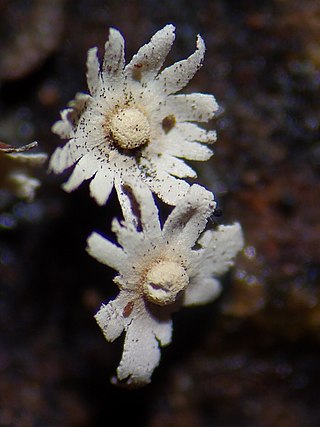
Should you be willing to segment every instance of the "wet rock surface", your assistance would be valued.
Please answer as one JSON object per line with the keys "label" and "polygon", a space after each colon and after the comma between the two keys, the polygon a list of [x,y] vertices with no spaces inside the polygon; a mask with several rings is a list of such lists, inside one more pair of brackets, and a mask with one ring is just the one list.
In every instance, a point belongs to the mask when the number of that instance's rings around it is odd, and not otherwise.
{"label": "wet rock surface", "polygon": [[177,39],[167,63],[193,52],[196,34],[200,32],[206,41],[207,51],[204,65],[187,90],[214,93],[221,107],[220,113],[212,125],[219,131],[214,156],[207,164],[193,163],[199,174],[199,181],[215,192],[222,215],[212,220],[224,224],[238,219],[244,230],[246,245],[233,270],[224,280],[225,289],[221,298],[209,306],[182,310],[174,316],[174,333],[172,345],[162,351],[162,360],[149,387],[134,391],[118,389],[108,383],[121,355],[121,342],[106,344],[93,318],[101,302],[111,298],[118,292],[112,281],[113,273],[89,257],[84,251],[86,238],[93,229],[103,230],[110,236],[110,220],[120,212],[115,197],[107,208],[100,208],[89,198],[86,186],[69,195],[59,189],[63,178],[37,173],[43,184],[34,202],[27,204],[6,193],[0,193],[0,425],[5,427],[52,426],[80,427],[110,425],[146,426],[289,427],[317,427],[319,422],[320,254],[319,188],[320,172],[319,117],[320,51],[319,5],[311,0],[303,2],[282,0],[264,2],[210,1],[132,1],[126,2],[81,0],[77,2],[3,1],[0,6],[1,22],[0,100],[0,141],[20,146],[37,139],[41,150],[51,154],[60,141],[49,131],[61,108],[79,91],[86,91],[85,76],[86,50],[93,46],[103,47],[110,25],[119,28],[127,40],[127,60],[158,29],[170,21],[177,26]]}

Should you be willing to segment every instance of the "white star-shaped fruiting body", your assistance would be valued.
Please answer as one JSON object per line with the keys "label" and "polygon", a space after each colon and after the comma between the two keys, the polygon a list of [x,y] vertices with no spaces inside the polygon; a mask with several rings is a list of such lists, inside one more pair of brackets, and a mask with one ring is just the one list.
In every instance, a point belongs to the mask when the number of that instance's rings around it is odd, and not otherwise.
{"label": "white star-shaped fruiting body", "polygon": [[213,117],[218,105],[212,95],[194,93],[185,95],[176,93],[184,88],[200,67],[204,58],[205,46],[202,38],[198,35],[196,51],[186,59],[160,70],[175,38],[173,25],[167,25],[153,36],[150,42],[142,47],[126,67],[124,59],[124,40],[119,31],[110,28],[109,39],[105,46],[105,53],[101,69],[97,56],[97,48],[90,49],[88,53],[87,68],[87,78],[90,95],[80,93],[61,114],[62,119],[53,125],[53,131],[61,137],[70,140],[61,148],[57,148],[51,158],[49,169],[56,173],[60,173],[70,167],[75,166],[70,178],[62,187],[67,191],[73,191],[85,180],[90,180],[90,194],[102,206],[107,200],[114,185],[121,203],[126,203],[120,188],[123,182],[143,182],[166,203],[173,205],[188,191],[189,184],[180,178],[196,177],[196,173],[181,159],[196,160],[208,160],[212,154],[211,149],[202,143],[212,143],[216,138],[215,131],[206,131],[194,122],[206,122]]}
{"label": "white star-shaped fruiting body", "polygon": [[138,386],[149,382],[153,371],[159,363],[160,357],[159,345],[164,346],[170,343],[172,328],[170,314],[181,305],[190,305],[203,304],[213,300],[220,293],[220,284],[216,277],[225,272],[233,263],[233,259],[243,245],[242,232],[239,224],[228,226],[220,226],[215,230],[208,230],[199,237],[215,207],[213,195],[202,187],[194,184],[189,189],[184,198],[179,201],[161,228],[158,212],[150,191],[142,187],[136,187],[129,197],[135,197],[135,209],[137,217],[120,224],[117,220],[113,220],[112,228],[116,235],[120,246],[115,245],[97,233],[92,233],[88,239],[88,253],[102,263],[120,272],[114,280],[121,290],[116,299],[101,307],[95,317],[107,340],[114,341],[124,330],[126,333],[123,354],[117,373],[117,380]]}
{"label": "white star-shaped fruiting body", "polygon": [[30,201],[34,198],[36,189],[41,185],[39,180],[30,175],[30,170],[35,167],[43,165],[47,158],[47,154],[43,153],[30,153],[26,152],[37,146],[37,141],[18,148],[4,143],[0,141],[0,174],[1,188],[5,188],[14,193],[18,197]]}

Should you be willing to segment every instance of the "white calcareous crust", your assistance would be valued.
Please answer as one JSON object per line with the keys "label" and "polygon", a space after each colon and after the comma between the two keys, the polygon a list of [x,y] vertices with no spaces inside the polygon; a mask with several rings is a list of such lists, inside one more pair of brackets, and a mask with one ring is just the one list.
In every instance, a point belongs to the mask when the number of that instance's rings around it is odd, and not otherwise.
{"label": "white calcareous crust", "polygon": [[[152,373],[160,361],[160,346],[170,344],[172,325],[170,314],[181,305],[205,304],[218,296],[220,291],[220,284],[217,277],[226,271],[233,263],[234,258],[243,245],[241,229],[239,225],[221,226],[214,230],[203,232],[215,206],[212,193],[195,183],[177,204],[162,227],[160,223],[157,208],[149,190],[143,186],[132,188],[132,194],[139,212],[139,218],[135,218],[130,210],[125,222],[114,220],[112,228],[117,237],[118,245],[112,243],[97,233],[92,233],[88,239],[88,253],[100,262],[115,269],[118,273],[114,280],[119,287],[120,292],[116,299],[101,307],[95,317],[107,340],[113,342],[122,332],[126,333],[123,355],[114,382],[120,381],[138,386],[150,382]],[[139,227],[134,226],[139,222]]]}
{"label": "white calcareous crust", "polygon": [[[185,95],[176,93],[183,89],[201,66],[204,58],[205,46],[201,37],[197,36],[196,51],[187,58],[161,70],[164,61],[172,46],[175,37],[173,25],[167,25],[155,34],[147,44],[142,47],[126,66],[124,59],[124,39],[118,30],[110,29],[109,38],[105,46],[105,54],[101,66],[98,59],[96,47],[89,50],[87,64],[87,79],[90,95],[77,94],[75,100],[70,102],[68,108],[61,112],[61,120],[54,124],[53,131],[61,137],[68,140],[64,146],[57,148],[51,158],[49,169],[58,174],[73,166],[73,172],[63,188],[69,192],[79,187],[83,181],[90,180],[90,195],[102,206],[108,199],[113,187],[115,187],[122,205],[127,202],[120,190],[123,182],[142,183],[147,186],[165,202],[174,205],[185,195],[190,185],[183,178],[195,178],[197,173],[181,159],[196,160],[207,160],[213,153],[207,145],[215,141],[216,135],[214,131],[206,131],[195,123],[210,121],[218,107],[213,96],[197,93]],[[129,206],[123,206],[124,211]]]}
{"label": "white calcareous crust", "polygon": [[30,201],[32,201],[35,196],[36,190],[40,187],[41,183],[40,180],[32,176],[32,169],[36,167],[41,167],[46,161],[48,156],[44,153],[30,153],[29,151],[38,146],[37,142],[32,142],[32,143],[19,147],[14,147],[8,144],[0,143],[0,169],[1,187],[5,188],[14,193],[16,197]]}

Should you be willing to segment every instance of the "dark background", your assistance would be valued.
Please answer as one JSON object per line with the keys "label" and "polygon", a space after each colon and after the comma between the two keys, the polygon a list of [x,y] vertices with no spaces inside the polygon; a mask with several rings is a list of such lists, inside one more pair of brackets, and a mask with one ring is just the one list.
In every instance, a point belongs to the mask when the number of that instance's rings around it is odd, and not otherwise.
{"label": "dark background", "polygon": [[115,196],[106,207],[98,207],[89,196],[87,184],[68,196],[59,187],[65,177],[34,172],[44,181],[35,201],[29,204],[0,193],[0,427],[87,427],[91,426],[170,427],[313,427],[320,426],[320,345],[320,296],[319,292],[320,260],[319,184],[320,160],[319,130],[320,44],[320,4],[315,0],[230,1],[178,1],[0,0],[0,140],[18,146],[37,139],[41,150],[50,154],[61,141],[49,131],[60,111],[77,91],[86,91],[85,66],[87,48],[99,46],[101,55],[110,25],[120,29],[127,42],[127,60],[159,29],[169,22],[177,26],[177,38],[167,63],[186,57],[194,51],[196,35],[199,31],[206,41],[207,49],[204,65],[186,90],[214,94],[222,110],[210,126],[219,131],[214,156],[207,164],[193,163],[199,174],[199,181],[215,193],[223,216],[212,219],[226,224],[239,219],[244,229],[246,248],[238,258],[235,268],[223,279],[224,291],[220,299],[208,306],[182,310],[174,315],[173,343],[162,351],[161,363],[154,373],[152,384],[141,390],[117,389],[108,382],[121,357],[122,339],[112,344],[105,342],[92,316],[103,301],[107,301],[118,292],[112,281],[113,272],[89,257],[84,250],[87,236],[95,229],[110,235],[110,220],[120,212]]}

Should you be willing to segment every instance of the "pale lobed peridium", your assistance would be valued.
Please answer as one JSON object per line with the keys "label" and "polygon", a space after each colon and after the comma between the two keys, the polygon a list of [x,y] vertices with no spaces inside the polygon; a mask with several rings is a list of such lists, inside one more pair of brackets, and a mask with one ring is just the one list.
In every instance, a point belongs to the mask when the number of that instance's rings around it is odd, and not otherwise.
{"label": "pale lobed peridium", "polygon": [[123,182],[139,183],[146,185],[166,203],[173,205],[186,194],[189,185],[183,178],[195,178],[197,173],[182,159],[203,161],[211,158],[212,150],[206,145],[215,141],[216,135],[214,131],[208,131],[198,126],[197,122],[204,123],[211,119],[218,107],[212,95],[196,93],[185,94],[176,94],[186,86],[202,64],[205,51],[204,41],[198,35],[195,52],[188,57],[162,70],[162,66],[175,38],[173,25],[167,25],[153,36],[150,42],[140,48],[129,63],[125,66],[124,53],[124,40],[119,31],[110,28],[109,39],[105,46],[105,54],[101,66],[98,59],[96,47],[89,50],[87,64],[87,79],[90,95],[79,94],[61,114],[61,119],[53,127],[53,132],[68,141],[63,147],[57,148],[51,158],[49,168],[56,173],[60,173],[70,167],[74,167],[72,174],[63,187],[67,191],[73,191],[85,180],[90,180],[90,194],[100,204],[106,203],[114,186],[123,209],[129,209],[127,199],[121,190]]}
{"label": "pale lobed peridium", "polygon": [[240,224],[219,227],[215,230],[208,230],[201,235],[215,208],[214,195],[202,187],[194,184],[171,212],[163,226],[160,225],[158,210],[150,192],[144,186],[132,188],[129,198],[134,200],[136,214],[121,223],[114,219],[112,228],[116,235],[119,247],[97,233],[92,233],[88,240],[88,253],[99,261],[115,269],[118,273],[114,280],[119,287],[120,292],[117,297],[99,310],[95,317],[107,340],[112,341],[126,331],[123,354],[114,382],[121,381],[138,386],[149,382],[153,371],[160,361],[160,347],[169,344],[171,340],[172,328],[171,313],[183,305],[205,304],[216,298],[220,291],[220,282],[216,278],[229,269],[238,251],[242,248],[243,242]]}
{"label": "pale lobed peridium", "polygon": [[30,201],[34,199],[36,191],[40,186],[41,184],[40,180],[32,176],[32,170],[37,167],[41,167],[47,160],[48,156],[44,153],[29,153],[33,148],[37,147],[38,143],[34,142],[21,147],[16,147],[0,142],[0,185],[1,189],[5,189],[14,194],[16,197]]}

